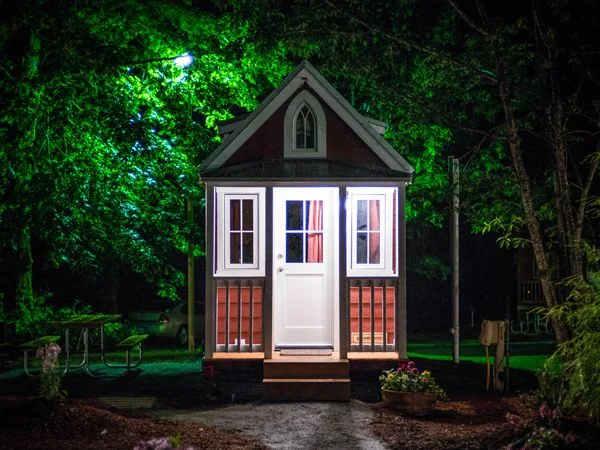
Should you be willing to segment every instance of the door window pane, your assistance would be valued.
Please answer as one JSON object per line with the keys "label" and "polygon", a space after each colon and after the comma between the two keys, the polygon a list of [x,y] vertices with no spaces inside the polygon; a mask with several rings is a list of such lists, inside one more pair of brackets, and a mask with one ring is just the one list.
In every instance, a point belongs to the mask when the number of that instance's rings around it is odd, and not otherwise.
{"label": "door window pane", "polygon": [[306,243],[306,252],[307,258],[306,262],[311,263],[323,263],[323,233],[308,233]]}
{"label": "door window pane", "polygon": [[323,231],[323,200],[314,200],[312,201],[306,201],[305,204],[306,209],[305,218],[305,230],[316,231]]}
{"label": "door window pane", "polygon": [[304,262],[303,247],[302,243],[303,241],[304,233],[287,233],[286,238],[286,262],[291,263],[300,263]]}
{"label": "door window pane", "polygon": [[286,201],[286,230],[302,230],[303,202],[301,201]]}

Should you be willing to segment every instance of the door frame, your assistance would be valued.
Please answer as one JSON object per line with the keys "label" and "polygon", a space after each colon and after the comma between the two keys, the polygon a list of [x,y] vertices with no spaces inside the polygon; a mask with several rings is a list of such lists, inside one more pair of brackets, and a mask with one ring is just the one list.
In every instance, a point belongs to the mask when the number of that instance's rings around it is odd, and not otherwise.
{"label": "door frame", "polygon": [[276,217],[275,210],[280,199],[278,192],[286,192],[318,190],[329,194],[330,203],[331,237],[331,264],[330,287],[332,306],[332,330],[333,352],[339,351],[340,345],[340,333],[339,335],[340,320],[339,313],[340,309],[339,286],[340,269],[339,256],[339,239],[340,235],[339,210],[340,206],[339,191],[339,187],[306,186],[304,187],[273,187],[273,203],[272,207],[273,213],[270,219],[272,222],[272,235],[268,237],[272,242],[273,247],[272,258],[272,324],[271,328],[272,338],[272,351],[274,351],[278,341],[278,337],[277,322],[281,305],[281,301],[278,291],[278,276],[277,271],[278,264],[275,238],[278,233],[275,221]]}

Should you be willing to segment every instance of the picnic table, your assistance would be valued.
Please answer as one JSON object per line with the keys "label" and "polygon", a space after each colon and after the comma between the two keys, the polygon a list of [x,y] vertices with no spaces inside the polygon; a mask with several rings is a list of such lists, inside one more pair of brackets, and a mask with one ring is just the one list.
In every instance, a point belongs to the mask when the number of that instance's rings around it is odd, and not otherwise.
{"label": "picnic table", "polygon": [[[93,375],[89,368],[89,334],[91,329],[100,329],[100,348],[102,361],[105,365],[104,324],[118,322],[122,320],[121,314],[84,314],[82,315],[75,315],[63,321],[50,322],[49,325],[58,328],[63,328],[65,331],[65,351],[66,359],[64,371],[65,375],[71,369],[83,369],[88,375]],[[83,359],[80,364],[73,366],[70,365],[70,344],[69,342],[70,330],[81,330],[83,338]]]}
{"label": "picnic table", "polygon": [[[111,363],[106,358],[106,352],[104,330],[106,324],[122,321],[121,314],[82,314],[73,316],[65,320],[49,322],[49,327],[64,329],[65,337],[65,365],[60,367],[64,375],[70,370],[76,370],[83,369],[89,376],[97,376],[90,371],[89,363],[90,347],[90,330],[99,329],[100,333],[100,355],[101,361],[107,368],[124,368],[128,371],[139,366],[143,358],[142,342],[150,336],[146,334],[128,336],[116,345],[117,349],[125,352],[125,363]],[[24,352],[24,371],[29,376],[34,376],[29,370],[28,365],[29,361],[28,353],[37,350],[37,348],[47,346],[58,341],[61,336],[44,336],[20,345]],[[71,330],[80,330],[83,343],[83,360],[77,364],[71,364],[70,334]],[[132,363],[130,353],[133,348],[138,348],[138,360]]]}

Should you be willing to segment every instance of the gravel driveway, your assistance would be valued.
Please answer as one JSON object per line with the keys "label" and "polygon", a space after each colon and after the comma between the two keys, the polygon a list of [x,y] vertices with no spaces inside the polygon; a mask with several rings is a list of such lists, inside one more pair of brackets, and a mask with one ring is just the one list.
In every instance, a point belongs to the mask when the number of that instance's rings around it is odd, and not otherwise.
{"label": "gravel driveway", "polygon": [[345,403],[249,403],[193,412],[188,410],[153,409],[147,412],[155,417],[179,421],[197,422],[222,429],[231,430],[257,438],[271,448],[278,449],[382,449],[386,447],[371,432],[368,424],[374,418],[374,411],[365,403],[355,400]]}

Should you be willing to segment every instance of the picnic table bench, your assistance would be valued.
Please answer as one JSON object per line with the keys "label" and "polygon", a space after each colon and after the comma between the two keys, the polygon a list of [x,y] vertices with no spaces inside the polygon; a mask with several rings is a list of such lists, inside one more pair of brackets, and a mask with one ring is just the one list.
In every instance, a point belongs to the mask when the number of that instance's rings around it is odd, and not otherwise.
{"label": "picnic table bench", "polygon": [[[126,368],[128,372],[133,368],[137,368],[141,364],[143,357],[143,342],[150,336],[147,334],[141,334],[139,335],[132,335],[119,342],[116,346],[121,349],[125,350],[126,361],[124,365],[122,364],[113,364],[103,359],[104,364],[109,367],[116,368]],[[132,349],[138,347],[138,358],[134,365],[131,364],[130,353]]]}

